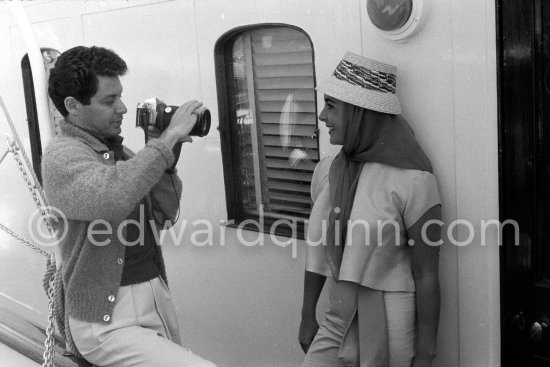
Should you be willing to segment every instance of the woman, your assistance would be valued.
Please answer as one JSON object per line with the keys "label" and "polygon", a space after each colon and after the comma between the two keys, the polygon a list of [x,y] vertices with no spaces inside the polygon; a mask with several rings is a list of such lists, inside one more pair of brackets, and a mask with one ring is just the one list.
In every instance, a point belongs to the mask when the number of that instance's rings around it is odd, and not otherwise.
{"label": "woman", "polygon": [[[441,218],[440,200],[430,161],[416,140],[410,127],[400,115],[401,109],[396,94],[396,67],[347,52],[332,76],[316,89],[325,93],[325,106],[319,117],[329,128],[330,144],[344,145],[338,155],[321,160],[315,170],[312,183],[312,196],[314,203],[309,222],[303,308],[299,339],[306,356],[303,367],[337,366],[398,367],[431,367],[435,356],[440,299],[438,273],[439,251],[440,227],[434,223]],[[328,295],[328,307],[321,327],[316,323],[315,310],[320,293],[326,284]]]}

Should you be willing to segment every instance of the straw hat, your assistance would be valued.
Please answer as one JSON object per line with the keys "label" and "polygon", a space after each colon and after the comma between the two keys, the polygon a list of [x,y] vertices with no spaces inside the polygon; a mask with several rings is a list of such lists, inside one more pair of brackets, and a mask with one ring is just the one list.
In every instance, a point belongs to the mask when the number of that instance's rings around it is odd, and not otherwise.
{"label": "straw hat", "polygon": [[401,109],[400,104],[396,94],[396,84],[397,68],[392,65],[386,64],[349,52],[347,52],[335,70],[332,76],[320,83],[316,89],[323,93],[338,99],[357,106],[376,111],[391,114],[401,114]]}

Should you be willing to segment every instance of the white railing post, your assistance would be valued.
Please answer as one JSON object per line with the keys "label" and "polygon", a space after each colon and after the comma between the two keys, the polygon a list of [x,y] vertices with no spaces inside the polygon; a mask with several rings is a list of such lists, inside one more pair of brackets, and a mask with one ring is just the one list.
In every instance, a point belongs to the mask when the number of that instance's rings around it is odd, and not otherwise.
{"label": "white railing post", "polygon": [[8,2],[21,30],[24,38],[32,72],[38,118],[38,122],[42,149],[46,147],[53,134],[48,102],[47,85],[47,78],[42,55],[31,24],[23,7],[22,2],[18,1],[10,1]]}

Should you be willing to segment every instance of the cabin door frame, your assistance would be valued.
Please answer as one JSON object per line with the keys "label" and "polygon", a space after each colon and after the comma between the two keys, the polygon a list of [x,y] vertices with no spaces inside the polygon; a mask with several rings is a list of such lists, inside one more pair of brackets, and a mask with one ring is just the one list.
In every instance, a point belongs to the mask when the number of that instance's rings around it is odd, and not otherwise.
{"label": "cabin door frame", "polygon": [[516,220],[519,231],[511,226],[504,229],[500,251],[501,317],[502,367],[526,366],[537,367],[550,367],[550,108],[550,3],[546,0],[497,0],[497,26],[499,102],[499,194],[500,220]]}

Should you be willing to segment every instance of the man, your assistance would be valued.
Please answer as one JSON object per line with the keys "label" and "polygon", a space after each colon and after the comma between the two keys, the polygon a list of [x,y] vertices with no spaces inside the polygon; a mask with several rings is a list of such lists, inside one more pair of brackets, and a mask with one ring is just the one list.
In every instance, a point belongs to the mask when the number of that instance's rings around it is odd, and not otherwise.
{"label": "man", "polygon": [[[61,332],[66,338],[68,350],[99,366],[214,366],[180,345],[179,329],[167,284],[161,249],[155,242],[154,229],[149,224],[149,218],[163,225],[166,220],[173,222],[179,207],[181,181],[171,168],[175,159],[172,149],[179,143],[192,140],[188,136],[202,107],[199,101],[189,101],[178,108],[165,132],[151,131],[149,135],[158,138],[150,139],[142,150],[134,154],[122,146],[121,124],[127,109],[121,99],[123,89],[119,77],[127,73],[126,63],[114,52],[105,48],[79,46],[64,52],[58,59],[49,79],[49,96],[65,119],[60,123],[61,135],[52,139],[43,156],[44,189],[51,204],[67,217],[66,236],[60,245],[62,266],[60,272],[64,294],[64,318]],[[135,225],[144,216],[146,225],[141,228]]]}

